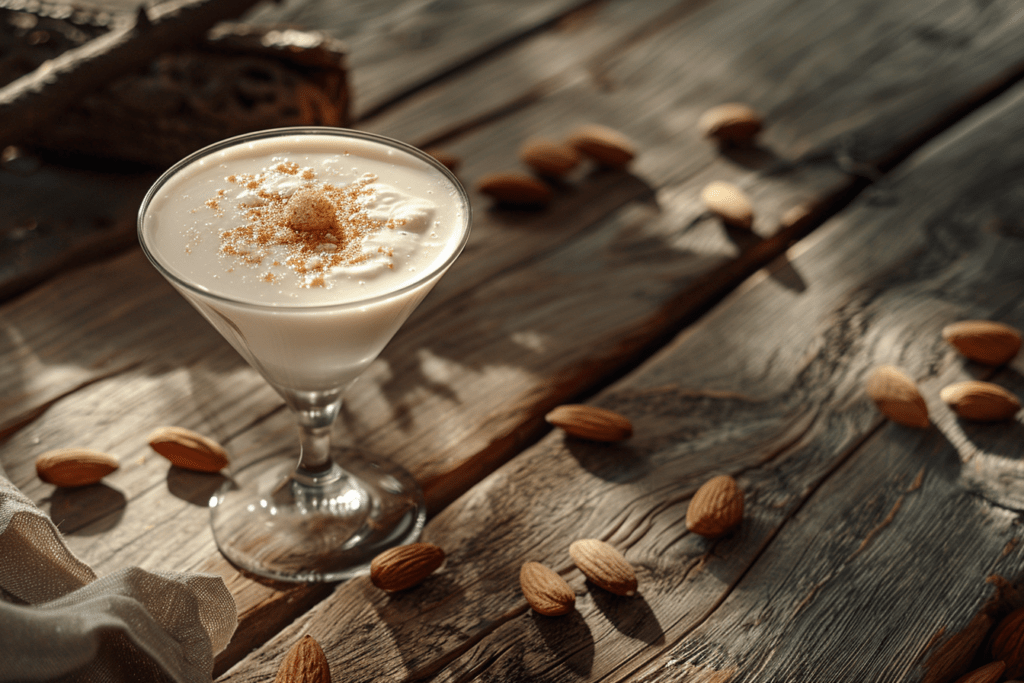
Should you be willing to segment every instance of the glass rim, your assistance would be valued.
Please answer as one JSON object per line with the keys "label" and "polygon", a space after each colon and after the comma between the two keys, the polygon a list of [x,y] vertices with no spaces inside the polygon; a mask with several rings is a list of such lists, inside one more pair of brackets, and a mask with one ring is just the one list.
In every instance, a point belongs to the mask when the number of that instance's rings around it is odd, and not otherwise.
{"label": "glass rim", "polygon": [[[188,155],[163,172],[148,190],[140,206],[137,216],[137,237],[144,254],[157,271],[174,285],[206,298],[246,308],[293,313],[331,309],[356,308],[392,298],[416,289],[450,267],[466,246],[471,231],[472,213],[468,193],[453,172],[427,153],[407,143],[374,133],[347,128],[324,126],[292,126],[255,131],[234,136],[206,146]],[[291,135],[323,135],[342,138],[354,138],[379,143],[406,153],[432,167],[446,177],[456,191],[464,207],[465,217],[459,242],[449,256],[441,263],[400,288],[384,293],[344,302],[306,305],[258,303],[216,293],[195,285],[174,274],[157,259],[147,244],[143,231],[144,220],[148,207],[159,190],[183,168],[212,153],[250,141]]]}

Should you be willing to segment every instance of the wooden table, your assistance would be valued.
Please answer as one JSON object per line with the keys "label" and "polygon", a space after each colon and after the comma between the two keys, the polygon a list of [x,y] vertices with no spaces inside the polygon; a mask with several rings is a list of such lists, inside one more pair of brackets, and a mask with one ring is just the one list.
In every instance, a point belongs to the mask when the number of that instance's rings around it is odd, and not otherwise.
{"label": "wooden table", "polygon": [[[252,17],[326,29],[348,41],[357,127],[458,154],[466,187],[488,172],[521,169],[515,151],[528,136],[561,137],[585,121],[617,128],[635,141],[639,154],[626,172],[583,169],[557,188],[552,206],[540,211],[497,209],[473,189],[474,232],[462,257],[349,394],[338,437],[403,464],[423,484],[432,514],[423,536],[449,553],[445,568],[416,589],[388,596],[362,578],[335,585],[278,585],[239,573],[218,554],[207,526],[206,501],[224,477],[180,471],[150,451],[144,436],[160,424],[190,427],[223,442],[238,465],[296,439],[291,420],[277,396],[155,272],[131,241],[137,199],[154,176],[53,167],[0,172],[0,228],[8,255],[20,249],[0,311],[0,463],[14,482],[57,520],[72,549],[102,575],[126,566],[220,574],[238,601],[240,627],[214,672],[223,681],[271,681],[284,652],[307,632],[322,643],[337,681],[947,681],[990,660],[981,639],[996,618],[1020,603],[1024,428],[1019,420],[982,425],[959,420],[937,396],[952,381],[981,377],[1024,396],[1024,360],[995,369],[967,362],[939,338],[944,324],[976,317],[1024,327],[1024,18],[1019,0],[703,0],[348,3],[311,0],[258,9]],[[714,542],[687,532],[684,521],[690,496],[711,475],[734,475],[747,498],[740,529]],[[932,427],[915,430],[886,421],[862,391],[868,372],[882,363],[900,366],[917,380],[930,408]],[[36,479],[32,461],[42,450],[76,444],[114,453],[123,465],[102,484],[80,490],[55,489]],[[640,596],[619,599],[586,582],[566,553],[577,538],[603,538],[624,552],[639,576]],[[548,409],[571,401],[619,410],[635,424],[631,440],[609,446],[568,438],[542,421]],[[695,122],[708,106],[744,101],[766,114],[766,128],[755,150],[723,153],[700,136]],[[518,567],[531,559],[559,570],[577,592],[576,611],[564,618],[540,617],[529,610],[518,588]],[[733,181],[749,193],[757,210],[752,232],[727,229],[700,204],[699,190],[711,180]],[[39,179],[67,187],[41,214],[27,215]]]}

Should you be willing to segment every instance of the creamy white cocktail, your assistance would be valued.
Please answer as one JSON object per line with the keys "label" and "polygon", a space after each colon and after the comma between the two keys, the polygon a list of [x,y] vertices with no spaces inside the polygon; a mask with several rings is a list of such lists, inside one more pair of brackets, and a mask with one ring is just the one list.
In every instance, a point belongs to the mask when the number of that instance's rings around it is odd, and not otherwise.
{"label": "creamy white cocktail", "polygon": [[412,479],[400,469],[348,456],[340,465],[331,454],[330,431],[346,388],[364,371],[459,254],[468,240],[470,211],[467,195],[453,175],[428,155],[402,143],[366,133],[334,128],[291,128],[242,135],[197,152],[163,174],[148,194],[140,211],[139,234],[144,251],[157,268],[279,392],[298,417],[302,454],[283,467],[268,461],[234,473],[231,482],[212,500],[214,533],[221,551],[243,568],[278,579],[331,580],[352,574],[383,548],[415,539],[425,518],[422,496]]}
{"label": "creamy white cocktail", "polygon": [[[279,137],[253,140],[209,153],[178,169],[149,201],[142,223],[144,245],[186,296],[276,387],[304,391],[331,390],[348,385],[373,360],[462,247],[469,212],[456,183],[424,158],[374,140],[306,134],[289,136],[286,147]],[[334,216],[310,214],[305,224],[294,226],[296,210],[316,208],[322,203]]]}

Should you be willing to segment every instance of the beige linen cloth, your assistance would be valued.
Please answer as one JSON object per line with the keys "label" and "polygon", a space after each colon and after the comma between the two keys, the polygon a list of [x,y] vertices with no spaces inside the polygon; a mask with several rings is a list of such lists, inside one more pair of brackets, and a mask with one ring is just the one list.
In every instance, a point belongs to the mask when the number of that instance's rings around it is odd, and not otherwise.
{"label": "beige linen cloth", "polygon": [[108,683],[132,681],[210,682],[215,654],[226,646],[238,624],[234,601],[220,576],[156,572],[130,567],[98,579],[92,569],[71,553],[53,522],[8,480],[0,466],[0,682],[61,681]]}

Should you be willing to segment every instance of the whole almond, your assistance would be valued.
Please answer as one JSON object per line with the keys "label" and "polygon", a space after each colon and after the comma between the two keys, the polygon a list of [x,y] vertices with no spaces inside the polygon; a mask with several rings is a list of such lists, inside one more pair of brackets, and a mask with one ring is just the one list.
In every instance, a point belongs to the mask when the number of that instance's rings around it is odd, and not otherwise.
{"label": "whole almond", "polygon": [[527,562],[522,565],[519,576],[521,589],[527,601],[533,610],[545,616],[557,616],[566,614],[574,609],[575,601],[575,593],[565,580],[557,573],[544,565],[537,562]]}
{"label": "whole almond", "polygon": [[930,425],[927,406],[914,381],[899,369],[889,365],[876,368],[869,377],[866,384],[866,393],[876,404],[879,410],[890,419],[900,424],[911,427],[924,428]]}
{"label": "whole almond", "polygon": [[541,175],[552,177],[560,177],[564,176],[574,169],[580,162],[580,154],[575,148],[568,144],[544,139],[535,138],[526,141],[519,150],[519,157],[522,162]]}
{"label": "whole almond", "polygon": [[435,148],[431,148],[424,151],[444,166],[453,173],[456,173],[461,163],[461,158],[454,154],[446,151]]}
{"label": "whole almond", "polygon": [[971,380],[953,384],[945,387],[940,392],[940,398],[952,408],[957,415],[967,420],[990,422],[1010,419],[1020,410],[1021,404],[1016,396],[999,385],[987,382]]}
{"label": "whole almond", "polygon": [[981,320],[966,320],[948,325],[942,329],[942,337],[965,357],[987,365],[1003,365],[1016,356],[1021,346],[1022,336],[1018,330],[1008,325],[993,321]]}
{"label": "whole almond", "polygon": [[328,661],[319,643],[311,635],[306,635],[293,646],[285,655],[273,683],[331,683],[331,676]]}
{"label": "whole almond", "polygon": [[762,128],[763,122],[761,115],[748,105],[740,103],[725,103],[711,108],[704,113],[698,121],[698,127],[705,136],[729,145],[744,145],[750,143],[755,138]]}
{"label": "whole almond", "polygon": [[372,560],[370,568],[370,578],[372,583],[380,589],[391,592],[405,590],[419,584],[441,566],[445,559],[445,553],[439,546],[429,543],[420,542],[392,548],[381,553]]}
{"label": "whole almond", "polygon": [[575,541],[570,545],[569,552],[575,564],[592,583],[614,594],[625,596],[634,596],[637,589],[637,580],[633,568],[620,552],[610,545],[597,539],[585,539]]}
{"label": "whole almond", "polygon": [[961,675],[974,659],[992,624],[992,619],[982,610],[974,616],[967,626],[947,639],[932,652],[924,663],[926,672],[920,683],[947,683],[955,676]]}
{"label": "whole almond", "polygon": [[1006,667],[1005,663],[1001,661],[996,661],[985,665],[966,674],[957,679],[954,683],[995,683],[999,681]]}
{"label": "whole almond", "polygon": [[103,477],[118,469],[119,461],[115,456],[92,449],[82,448],[63,448],[48,451],[37,456],[35,463],[37,475],[45,482],[62,487],[77,487],[89,485],[99,482]]}
{"label": "whole almond", "polygon": [[628,418],[611,410],[580,404],[566,404],[555,408],[544,416],[547,422],[562,429],[567,433],[576,437],[595,441],[610,442],[625,440],[632,435],[632,424]]}
{"label": "whole almond", "polygon": [[1005,674],[1007,678],[1019,678],[1024,672],[1024,608],[1018,608],[1007,615],[1000,621],[993,631],[990,648],[992,660],[1005,662],[1006,666]]}
{"label": "whole almond", "polygon": [[578,128],[569,135],[567,143],[574,148],[600,165],[608,168],[623,169],[630,163],[635,156],[635,149],[633,143],[623,134],[610,128],[595,124],[590,124]]}
{"label": "whole almond", "polygon": [[537,179],[525,174],[512,172],[504,172],[486,175],[478,180],[477,187],[480,192],[490,197],[497,203],[515,206],[542,206],[550,202],[553,196],[553,192],[549,186]]}
{"label": "whole almond", "polygon": [[716,538],[726,534],[742,522],[744,511],[744,494],[738,487],[736,481],[730,475],[719,475],[705,482],[695,493],[688,507],[686,517],[686,526],[692,532],[707,538]]}
{"label": "whole almond", "polygon": [[155,430],[147,437],[147,441],[154,451],[166,458],[175,466],[188,470],[212,473],[219,471],[228,465],[228,458],[225,449],[214,441],[191,430],[182,427],[166,426]]}
{"label": "whole almond", "polygon": [[701,198],[707,210],[716,215],[727,225],[742,229],[750,229],[752,225],[754,216],[752,204],[746,193],[735,185],[721,181],[715,181],[705,186],[701,193]]}

